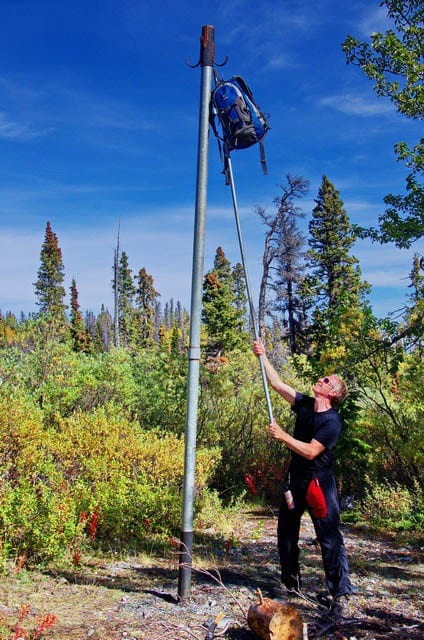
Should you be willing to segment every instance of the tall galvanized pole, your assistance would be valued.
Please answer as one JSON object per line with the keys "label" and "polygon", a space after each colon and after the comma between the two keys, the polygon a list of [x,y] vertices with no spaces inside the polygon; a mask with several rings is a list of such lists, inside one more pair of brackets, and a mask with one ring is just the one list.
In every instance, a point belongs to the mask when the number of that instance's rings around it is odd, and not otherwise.
{"label": "tall galvanized pole", "polygon": [[195,484],[195,467],[200,360],[200,343],[203,275],[204,271],[204,254],[208,164],[209,109],[215,51],[213,26],[202,26],[199,66],[201,66],[201,86],[197,167],[197,176],[193,254],[189,352],[188,357],[188,378],[185,449],[183,504],[178,590],[179,599],[185,599],[190,595],[192,566],[194,490]]}

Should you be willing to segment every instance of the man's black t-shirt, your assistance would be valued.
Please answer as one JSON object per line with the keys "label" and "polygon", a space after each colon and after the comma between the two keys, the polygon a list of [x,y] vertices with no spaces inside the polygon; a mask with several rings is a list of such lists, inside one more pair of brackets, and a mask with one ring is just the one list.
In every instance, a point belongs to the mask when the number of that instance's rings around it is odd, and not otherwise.
{"label": "man's black t-shirt", "polygon": [[333,458],[332,451],[340,435],[342,427],[342,420],[338,413],[332,408],[323,412],[314,412],[314,398],[297,392],[295,402],[292,408],[297,415],[293,435],[294,438],[304,442],[310,442],[313,438],[325,446],[325,450],[311,461],[293,452],[289,470],[291,475],[301,476],[305,479],[311,478],[320,471],[332,471],[333,467]]}

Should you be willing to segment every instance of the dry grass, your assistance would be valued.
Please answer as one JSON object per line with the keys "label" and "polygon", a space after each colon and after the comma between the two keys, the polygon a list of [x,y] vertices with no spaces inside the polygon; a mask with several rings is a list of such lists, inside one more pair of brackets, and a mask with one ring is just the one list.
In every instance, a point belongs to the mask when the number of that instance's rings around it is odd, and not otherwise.
{"label": "dry grass", "polygon": [[[253,640],[254,636],[248,629],[245,617],[250,604],[256,601],[255,591],[259,588],[265,594],[278,575],[278,561],[275,545],[276,520],[269,512],[246,513],[231,534],[223,538],[210,534],[201,545],[196,545],[192,579],[191,597],[183,604],[177,601],[178,559],[171,548],[160,557],[148,556],[117,558],[83,558],[81,567],[67,570],[56,568],[45,571],[10,568],[0,583],[0,640],[19,640],[14,630],[21,610],[26,606],[27,615],[22,624],[25,640],[32,640],[37,623],[46,614],[56,615],[57,623],[43,633],[42,638],[56,640],[183,640],[193,638],[203,640],[206,634],[205,624],[221,613],[233,623],[222,637],[235,640]],[[351,621],[321,637],[341,640],[345,638],[375,640],[417,640],[423,637],[423,584],[424,572],[422,549],[406,545],[398,548],[395,541],[367,537],[366,533],[345,527],[344,534],[352,571],[352,580],[359,590],[350,602]],[[302,528],[302,560],[305,588],[312,593],[323,589],[323,577],[319,551],[313,543],[313,530],[309,519],[305,516]],[[302,600],[292,600],[310,629],[319,611],[311,604]]]}

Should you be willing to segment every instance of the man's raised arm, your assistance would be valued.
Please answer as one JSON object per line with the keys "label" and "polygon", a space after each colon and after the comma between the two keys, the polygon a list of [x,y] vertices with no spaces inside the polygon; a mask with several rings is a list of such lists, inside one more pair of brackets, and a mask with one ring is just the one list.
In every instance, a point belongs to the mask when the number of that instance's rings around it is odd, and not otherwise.
{"label": "man's raised arm", "polygon": [[270,386],[286,400],[291,406],[295,403],[296,393],[295,389],[283,382],[273,366],[267,358],[263,344],[261,340],[255,341],[253,343],[253,350],[256,356],[262,356],[265,372]]}

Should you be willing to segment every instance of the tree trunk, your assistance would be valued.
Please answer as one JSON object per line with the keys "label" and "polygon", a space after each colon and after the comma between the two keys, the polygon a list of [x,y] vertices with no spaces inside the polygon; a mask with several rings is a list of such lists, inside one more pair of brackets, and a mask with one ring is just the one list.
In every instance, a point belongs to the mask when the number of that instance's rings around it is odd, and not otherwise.
{"label": "tree trunk", "polygon": [[119,256],[120,226],[118,226],[117,240],[117,244],[114,253],[114,346],[118,348],[120,347],[119,322],[119,279],[118,275],[119,271]]}
{"label": "tree trunk", "polygon": [[248,615],[248,622],[249,628],[263,640],[303,640],[303,625],[302,618],[298,610],[290,605],[267,598],[263,598],[260,593],[260,603],[249,606]]}

